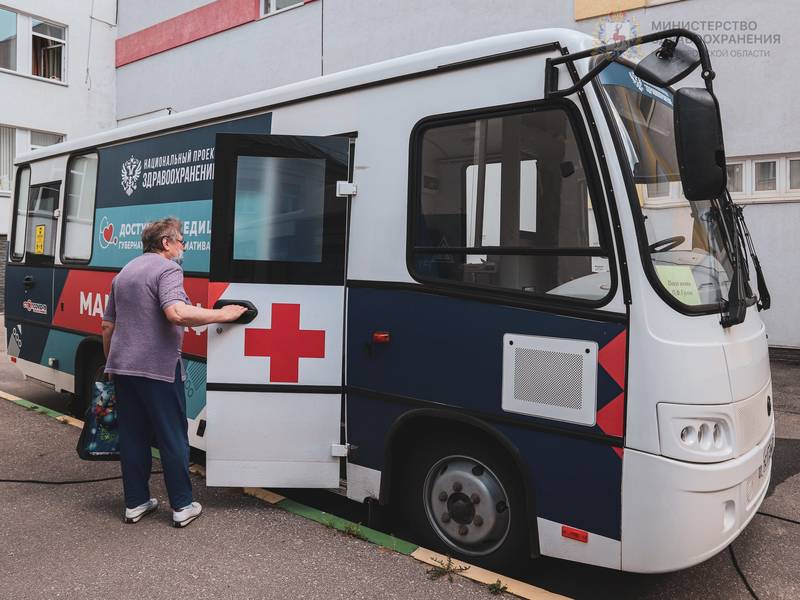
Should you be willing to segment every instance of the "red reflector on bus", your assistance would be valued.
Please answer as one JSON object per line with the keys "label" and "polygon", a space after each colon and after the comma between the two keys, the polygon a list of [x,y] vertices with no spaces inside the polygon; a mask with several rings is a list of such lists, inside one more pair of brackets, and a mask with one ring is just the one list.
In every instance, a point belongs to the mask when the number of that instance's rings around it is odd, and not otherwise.
{"label": "red reflector on bus", "polygon": [[10,359],[11,362],[15,363],[17,359],[15,356],[11,356]]}
{"label": "red reflector on bus", "polygon": [[588,543],[588,532],[577,529],[564,525],[562,525],[562,537],[572,539],[584,543]]}
{"label": "red reflector on bus", "polygon": [[390,332],[373,332],[372,339],[373,343],[380,344],[385,344],[390,342]]}

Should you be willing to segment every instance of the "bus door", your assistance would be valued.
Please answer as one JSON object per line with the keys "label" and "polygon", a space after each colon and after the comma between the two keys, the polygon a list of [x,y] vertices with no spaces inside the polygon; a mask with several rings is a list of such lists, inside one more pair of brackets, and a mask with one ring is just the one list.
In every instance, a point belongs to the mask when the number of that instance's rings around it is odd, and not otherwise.
{"label": "bus door", "polygon": [[8,344],[9,354],[36,363],[47,364],[46,345],[48,331],[55,309],[53,305],[53,268],[55,251],[56,225],[61,182],[31,183],[31,167],[24,167],[19,175],[16,196],[15,219],[10,250],[12,261],[7,269],[6,286],[6,299],[7,327],[10,331]]}
{"label": "bus door", "polygon": [[338,488],[340,480],[340,458],[346,454],[342,425],[346,233],[349,196],[337,196],[337,182],[347,181],[351,139],[344,137],[218,134],[216,144],[209,305],[242,304],[250,308],[237,323],[210,325],[208,333],[207,376],[207,484],[213,486],[257,486]]}

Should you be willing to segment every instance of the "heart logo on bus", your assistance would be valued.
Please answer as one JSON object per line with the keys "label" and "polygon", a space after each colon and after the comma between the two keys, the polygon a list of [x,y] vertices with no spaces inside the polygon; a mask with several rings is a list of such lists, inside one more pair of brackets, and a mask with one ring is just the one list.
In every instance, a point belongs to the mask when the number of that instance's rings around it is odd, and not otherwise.
{"label": "heart logo on bus", "polygon": [[118,237],[114,237],[114,224],[110,222],[107,217],[103,217],[100,223],[100,235],[99,237],[100,247],[104,249],[112,245],[116,245],[118,242]]}

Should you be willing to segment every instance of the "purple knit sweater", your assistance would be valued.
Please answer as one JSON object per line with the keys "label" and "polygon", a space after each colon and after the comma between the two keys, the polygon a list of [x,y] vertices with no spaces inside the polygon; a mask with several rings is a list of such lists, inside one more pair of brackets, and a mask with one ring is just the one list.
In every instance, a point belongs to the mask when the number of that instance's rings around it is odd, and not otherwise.
{"label": "purple knit sweater", "polygon": [[[146,253],[129,262],[112,281],[112,289],[102,320],[115,323],[105,373],[143,377],[168,382],[174,382],[176,364],[179,359],[184,331],[182,327],[171,324],[164,315],[164,308],[179,302],[191,303],[183,288],[183,272],[176,263],[155,253]],[[183,380],[186,372],[181,367]]]}

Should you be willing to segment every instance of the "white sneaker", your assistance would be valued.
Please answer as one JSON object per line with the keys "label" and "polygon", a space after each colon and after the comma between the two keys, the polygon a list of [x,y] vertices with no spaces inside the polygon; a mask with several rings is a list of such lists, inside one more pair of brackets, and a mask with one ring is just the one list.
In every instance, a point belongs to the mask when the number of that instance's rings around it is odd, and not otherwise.
{"label": "white sneaker", "polygon": [[186,526],[198,517],[202,512],[202,507],[200,503],[196,502],[192,502],[191,504],[179,510],[173,512],[173,527],[181,528]]}
{"label": "white sneaker", "polygon": [[128,524],[135,524],[145,516],[155,511],[158,506],[158,500],[152,497],[149,501],[134,508],[126,508],[125,511],[124,522]]}

